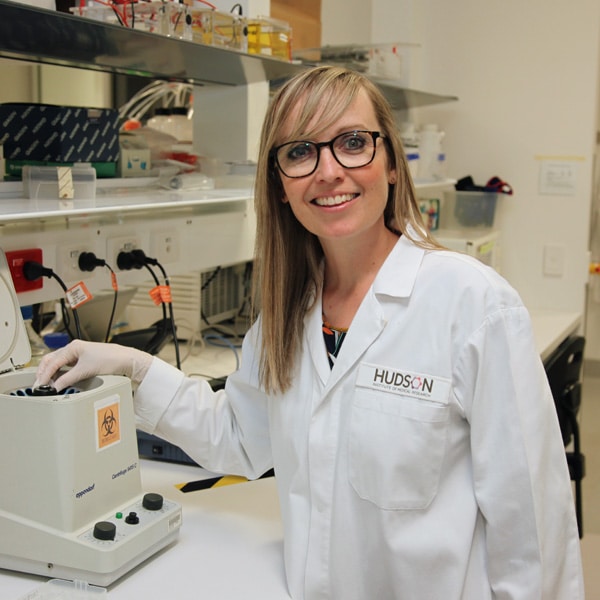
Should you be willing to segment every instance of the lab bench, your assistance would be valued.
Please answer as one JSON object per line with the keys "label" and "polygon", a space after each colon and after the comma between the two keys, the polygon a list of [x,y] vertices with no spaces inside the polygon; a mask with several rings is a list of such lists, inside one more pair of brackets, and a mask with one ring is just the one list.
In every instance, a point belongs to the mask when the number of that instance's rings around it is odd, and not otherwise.
{"label": "lab bench", "polygon": [[[158,493],[181,504],[183,513],[183,522],[178,541],[153,557],[108,587],[108,598],[128,600],[143,598],[147,600],[164,600],[171,597],[180,600],[204,598],[216,599],[259,598],[263,600],[284,600],[288,597],[283,568],[282,529],[274,477],[187,493],[179,492],[177,485],[215,476],[199,467],[141,460],[142,490]],[[46,583],[46,578],[0,570],[0,597],[4,600],[16,600]]]}

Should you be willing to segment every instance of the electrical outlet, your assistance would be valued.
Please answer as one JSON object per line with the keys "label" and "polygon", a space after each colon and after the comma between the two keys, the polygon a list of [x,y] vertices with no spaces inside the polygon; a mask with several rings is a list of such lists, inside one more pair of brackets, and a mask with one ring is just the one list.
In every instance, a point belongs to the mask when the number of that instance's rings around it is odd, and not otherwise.
{"label": "electrical outlet", "polygon": [[23,267],[27,261],[37,262],[43,265],[43,258],[42,249],[27,249],[23,250],[7,251],[5,254],[7,262],[11,275],[15,289],[17,293],[41,289],[43,288],[43,278],[41,277],[32,281],[27,280],[23,273]]}
{"label": "electrical outlet", "polygon": [[113,270],[118,271],[117,260],[119,253],[124,252],[130,252],[135,249],[139,249],[140,245],[139,238],[134,235],[129,236],[124,236],[107,239],[107,249],[106,260],[107,262]]}
{"label": "electrical outlet", "polygon": [[565,259],[566,249],[564,245],[558,244],[545,244],[543,251],[543,275],[560,277],[564,275],[565,265]]}
{"label": "electrical outlet", "polygon": [[179,258],[179,241],[177,233],[173,232],[157,232],[159,231],[150,233],[150,253],[151,257],[155,258],[162,264],[176,262]]}
{"label": "electrical outlet", "polygon": [[82,253],[91,251],[89,244],[83,244],[60,246],[57,252],[58,275],[65,281],[77,281],[90,276],[91,272],[82,271],[78,265],[79,257]]}

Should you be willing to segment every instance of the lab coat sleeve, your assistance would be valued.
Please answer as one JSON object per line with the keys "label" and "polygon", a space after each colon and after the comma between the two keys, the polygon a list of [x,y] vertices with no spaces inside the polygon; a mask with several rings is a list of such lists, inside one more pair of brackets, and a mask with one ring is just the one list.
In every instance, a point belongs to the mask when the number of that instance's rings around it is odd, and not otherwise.
{"label": "lab coat sleeve", "polygon": [[537,598],[541,600],[580,599],[584,597],[580,553],[570,480],[554,405],[542,364],[536,350],[528,314],[523,307],[511,307],[496,312],[472,335],[460,354],[457,370],[457,399],[463,406],[470,424],[475,493],[480,511],[485,521],[489,576],[495,600],[523,600]]}
{"label": "lab coat sleeve", "polygon": [[135,393],[134,402],[138,429],[156,435],[178,446],[205,468],[215,472],[240,475],[253,479],[258,477],[272,467],[272,462],[268,420],[267,399],[258,386],[255,359],[254,345],[251,341],[252,335],[248,333],[243,343],[241,369],[228,377],[225,389],[214,392],[206,381],[185,377],[179,370],[157,358],[154,359],[147,374]]}

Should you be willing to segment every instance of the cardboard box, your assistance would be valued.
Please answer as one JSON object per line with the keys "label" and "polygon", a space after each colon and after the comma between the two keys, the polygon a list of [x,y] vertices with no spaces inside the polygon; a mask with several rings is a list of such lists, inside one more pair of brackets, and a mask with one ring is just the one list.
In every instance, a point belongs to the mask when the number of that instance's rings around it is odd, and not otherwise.
{"label": "cardboard box", "polygon": [[112,163],[118,161],[119,151],[119,119],[117,110],[22,103],[0,104],[0,143],[4,149],[4,156],[7,161],[19,161],[43,163],[105,162]]}
{"label": "cardboard box", "polygon": [[270,13],[271,17],[286,21],[291,25],[292,31],[292,50],[308,48],[316,48],[321,46],[321,0],[309,0],[305,2],[299,3],[295,0],[272,0]]}

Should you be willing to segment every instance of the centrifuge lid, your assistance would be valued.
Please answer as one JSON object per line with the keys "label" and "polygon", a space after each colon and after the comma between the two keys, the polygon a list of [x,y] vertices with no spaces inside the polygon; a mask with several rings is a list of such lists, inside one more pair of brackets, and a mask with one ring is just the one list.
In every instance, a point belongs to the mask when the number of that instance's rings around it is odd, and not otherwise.
{"label": "centrifuge lid", "polygon": [[31,359],[31,349],[21,313],[17,296],[4,252],[0,249],[0,372],[12,371],[17,367],[27,364]]}

